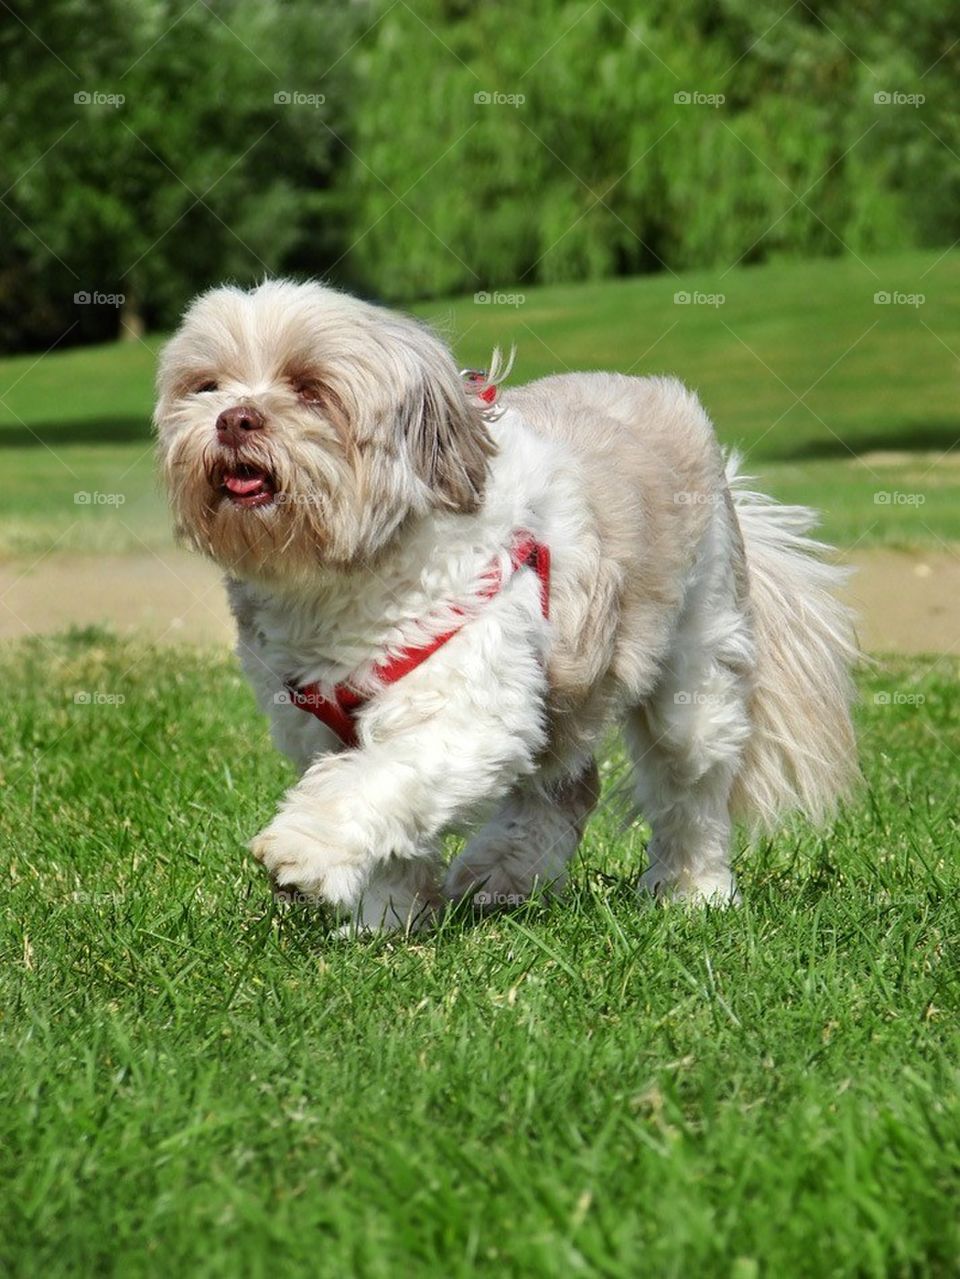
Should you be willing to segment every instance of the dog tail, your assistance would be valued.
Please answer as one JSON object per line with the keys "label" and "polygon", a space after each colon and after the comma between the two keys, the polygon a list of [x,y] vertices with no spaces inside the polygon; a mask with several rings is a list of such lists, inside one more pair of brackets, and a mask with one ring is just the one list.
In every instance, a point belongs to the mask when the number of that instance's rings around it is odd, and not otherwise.
{"label": "dog tail", "polygon": [[831,548],[808,536],[818,517],[808,508],[781,505],[748,488],[749,479],[739,474],[740,458],[733,453],[727,461],[727,479],[745,547],[751,614],[758,658],[751,698],[752,729],[730,803],[737,818],[754,827],[772,829],[787,812],[798,810],[818,824],[830,817],[839,801],[850,794],[860,777],[850,710],[855,692],[850,670],[859,657],[850,611],[836,598],[835,592],[850,572],[824,560]]}

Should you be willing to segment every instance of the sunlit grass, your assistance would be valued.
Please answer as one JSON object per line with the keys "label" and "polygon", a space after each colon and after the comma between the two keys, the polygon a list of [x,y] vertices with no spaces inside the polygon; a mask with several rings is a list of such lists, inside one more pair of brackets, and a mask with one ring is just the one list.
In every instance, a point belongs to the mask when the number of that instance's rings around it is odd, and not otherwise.
{"label": "sunlit grass", "polygon": [[[464,365],[484,365],[494,344],[517,346],[516,381],[559,371],[596,367],[646,374],[675,373],[699,391],[725,443],[739,446],[778,496],[823,507],[825,535],[842,544],[920,544],[960,539],[960,466],[951,450],[960,437],[960,254],[930,252],[859,262],[853,259],[777,264],[712,274],[669,275],[540,289],[504,286],[524,299],[516,306],[466,299],[420,305],[418,311],[444,328]],[[0,360],[0,433],[6,497],[0,517],[0,554],[40,553],[56,542],[78,550],[130,550],[169,544],[170,533],[150,467],[148,438],[156,341]],[[923,305],[874,304],[876,292],[924,295]],[[722,304],[674,302],[677,293],[724,298]],[[115,497],[83,508],[74,499],[83,491]],[[883,492],[906,494],[910,500],[877,500]]]}
{"label": "sunlit grass", "polygon": [[960,1252],[955,1190],[960,1157],[956,744],[959,714],[955,660],[889,664],[865,679],[861,718],[865,791],[826,833],[798,827],[739,856],[744,909],[698,914],[642,907],[632,889],[643,859],[643,828],[624,832],[610,808],[592,821],[568,902],[477,924],[451,918],[434,937],[354,943],[334,940],[320,914],[275,906],[244,848],[290,779],[231,660],[124,645],[94,631],[8,650],[3,658],[5,734],[0,850],[8,897],[0,922],[0,1177],[0,1264],[8,1274],[596,1275],[951,1275]]}

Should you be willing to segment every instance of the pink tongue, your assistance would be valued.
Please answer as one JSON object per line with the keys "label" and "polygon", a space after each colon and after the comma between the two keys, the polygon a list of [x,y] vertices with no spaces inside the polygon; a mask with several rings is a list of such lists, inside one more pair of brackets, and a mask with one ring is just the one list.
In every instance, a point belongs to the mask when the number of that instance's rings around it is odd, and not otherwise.
{"label": "pink tongue", "polygon": [[244,478],[234,475],[228,475],[224,482],[226,487],[230,492],[240,496],[251,495],[260,491],[265,484],[262,475],[251,478]]}

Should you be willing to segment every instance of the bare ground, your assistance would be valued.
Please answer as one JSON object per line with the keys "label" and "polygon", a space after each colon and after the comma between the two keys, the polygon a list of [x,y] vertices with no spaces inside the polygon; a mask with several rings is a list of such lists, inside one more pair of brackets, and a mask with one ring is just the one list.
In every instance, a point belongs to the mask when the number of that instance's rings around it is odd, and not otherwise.
{"label": "bare ground", "polygon": [[[232,645],[233,631],[217,569],[182,550],[158,554],[99,556],[59,554],[36,561],[11,561],[0,564],[0,640],[52,633],[73,626],[106,625],[120,635],[141,634],[162,642],[223,646]],[[910,654],[960,652],[960,551],[947,548],[931,551],[864,550],[855,552],[847,561],[857,570],[845,594],[860,616],[860,639],[866,651]]]}

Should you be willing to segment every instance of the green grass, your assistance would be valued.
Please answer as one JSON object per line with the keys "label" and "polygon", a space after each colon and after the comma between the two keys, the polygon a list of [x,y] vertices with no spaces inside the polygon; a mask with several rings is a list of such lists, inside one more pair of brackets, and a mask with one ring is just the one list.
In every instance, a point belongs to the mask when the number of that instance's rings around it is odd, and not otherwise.
{"label": "green grass", "polygon": [[[738,269],[726,274],[670,275],[543,289],[504,288],[525,297],[521,305],[477,304],[471,298],[417,308],[447,331],[463,363],[483,365],[494,342],[518,345],[517,381],[564,369],[593,367],[679,375],[699,390],[725,442],[740,445],[778,497],[823,505],[826,535],[842,544],[927,544],[960,539],[960,450],[941,460],[960,437],[957,403],[960,386],[960,253],[929,252],[861,262],[851,258]],[[148,433],[155,341],[0,360],[0,441],[9,497],[0,520],[0,553],[42,553],[54,543],[74,549],[159,547],[169,541],[168,522],[151,476]],[[922,306],[873,304],[879,290],[925,295]],[[674,304],[677,291],[725,295],[721,306]],[[75,503],[77,492],[121,494],[123,505]],[[877,503],[874,495],[886,492],[919,494],[923,501]]]}
{"label": "green grass", "polygon": [[[6,738],[0,835],[8,901],[1,918],[0,1019],[0,1268],[12,1275],[393,1275],[818,1276],[956,1275],[960,1261],[956,1190],[960,1167],[960,864],[957,859],[957,661],[889,665],[866,678],[861,711],[865,792],[828,833],[792,830],[739,859],[746,906],[731,913],[642,908],[630,889],[642,861],[643,831],[622,835],[611,811],[593,821],[568,903],[476,924],[455,919],[423,941],[337,942],[315,911],[274,905],[243,844],[268,816],[289,777],[230,659],[131,647],[91,632],[4,651]],[[75,703],[77,693],[110,695],[114,703]]]}

